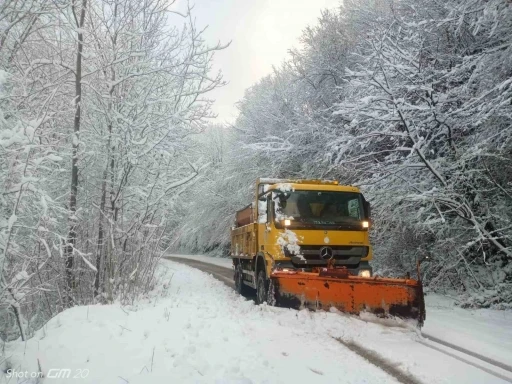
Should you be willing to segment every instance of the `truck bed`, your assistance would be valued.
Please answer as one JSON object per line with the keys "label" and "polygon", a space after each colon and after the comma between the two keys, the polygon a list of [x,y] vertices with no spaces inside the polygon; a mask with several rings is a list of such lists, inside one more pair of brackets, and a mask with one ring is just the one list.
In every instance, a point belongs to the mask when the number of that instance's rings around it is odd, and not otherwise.
{"label": "truck bed", "polygon": [[247,225],[253,222],[254,220],[254,210],[252,204],[251,204],[236,212],[235,219],[235,223],[236,227],[239,227]]}
{"label": "truck bed", "polygon": [[255,256],[257,252],[257,223],[250,223],[250,224],[238,227],[231,230],[231,257],[246,257],[250,258]]}

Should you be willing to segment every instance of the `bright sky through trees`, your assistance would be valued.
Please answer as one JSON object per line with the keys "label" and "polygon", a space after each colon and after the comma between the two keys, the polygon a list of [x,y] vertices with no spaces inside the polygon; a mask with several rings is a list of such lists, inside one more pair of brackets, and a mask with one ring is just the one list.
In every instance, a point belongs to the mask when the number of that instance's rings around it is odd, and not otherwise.
{"label": "bright sky through trees", "polygon": [[[227,86],[214,90],[208,97],[217,99],[212,109],[218,114],[219,123],[226,120],[232,123],[238,112],[234,104],[243,97],[245,90],[264,76],[270,74],[273,66],[278,66],[285,59],[290,48],[298,45],[302,30],[307,26],[316,24],[322,9],[337,7],[337,0],[260,0],[252,1],[230,0],[196,0],[189,3],[195,5],[193,11],[198,27],[208,26],[205,35],[210,45],[219,40],[223,43],[232,41],[231,45],[223,51],[217,53],[214,62],[214,71],[222,70],[224,77],[228,82]],[[187,0],[178,0],[176,7],[181,10],[186,8]]]}

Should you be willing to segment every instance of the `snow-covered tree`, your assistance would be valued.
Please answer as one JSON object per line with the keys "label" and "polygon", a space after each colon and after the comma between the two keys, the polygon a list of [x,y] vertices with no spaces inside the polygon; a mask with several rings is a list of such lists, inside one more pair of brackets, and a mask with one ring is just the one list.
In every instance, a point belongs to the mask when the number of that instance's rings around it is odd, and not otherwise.
{"label": "snow-covered tree", "polygon": [[190,155],[191,136],[203,131],[211,115],[212,100],[207,98],[208,92],[223,84],[221,75],[210,73],[214,54],[225,46],[207,44],[190,11],[177,12],[172,2],[161,0],[126,0],[10,1],[0,4],[0,157],[1,202],[0,209],[0,319],[0,336],[5,339],[29,335],[49,318],[67,306],[97,301],[130,300],[152,288],[155,265],[168,243],[169,226],[177,211],[176,194],[201,173],[207,164]]}

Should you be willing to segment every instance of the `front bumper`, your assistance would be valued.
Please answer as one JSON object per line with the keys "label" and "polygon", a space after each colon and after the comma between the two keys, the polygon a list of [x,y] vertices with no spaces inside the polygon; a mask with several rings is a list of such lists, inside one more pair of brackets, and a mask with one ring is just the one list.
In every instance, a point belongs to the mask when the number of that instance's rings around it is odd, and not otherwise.
{"label": "front bumper", "polygon": [[[290,260],[284,261],[276,261],[274,266],[274,270],[280,270],[299,271],[310,272],[317,268],[327,268],[327,261],[321,260],[315,260],[315,262],[301,260],[299,257],[294,257]],[[373,276],[373,270],[371,266],[368,261],[362,261],[358,260],[357,264],[346,264],[342,261],[336,261],[334,265],[336,267],[345,267],[351,275],[358,276],[360,271],[365,270],[370,270],[370,276]]]}

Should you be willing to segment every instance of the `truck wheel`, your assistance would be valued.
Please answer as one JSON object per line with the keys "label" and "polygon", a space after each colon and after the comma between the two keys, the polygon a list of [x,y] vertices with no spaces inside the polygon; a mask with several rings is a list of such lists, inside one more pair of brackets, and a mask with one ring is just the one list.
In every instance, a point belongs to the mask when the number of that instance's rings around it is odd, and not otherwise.
{"label": "truck wheel", "polygon": [[268,289],[268,281],[264,270],[260,270],[257,276],[257,283],[256,302],[257,304],[261,304],[267,301]]}
{"label": "truck wheel", "polygon": [[248,288],[249,290],[249,287],[243,283],[243,275],[242,266],[240,263],[236,266],[234,276],[235,288],[236,292],[243,296],[247,296],[249,293]]}

